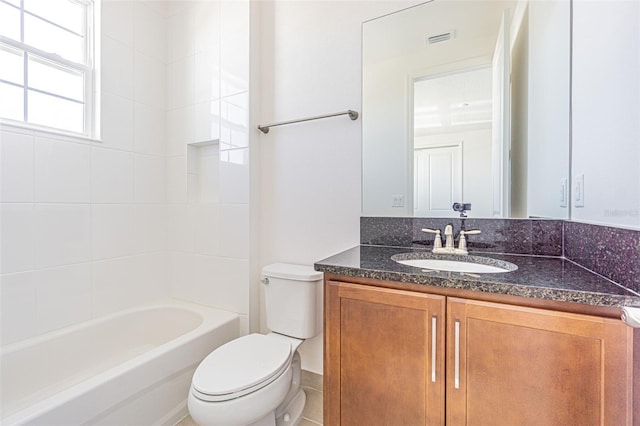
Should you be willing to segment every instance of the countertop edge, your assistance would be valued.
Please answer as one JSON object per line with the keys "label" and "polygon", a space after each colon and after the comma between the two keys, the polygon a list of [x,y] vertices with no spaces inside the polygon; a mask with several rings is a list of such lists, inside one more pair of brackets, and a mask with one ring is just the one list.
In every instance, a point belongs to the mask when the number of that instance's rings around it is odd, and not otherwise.
{"label": "countertop edge", "polygon": [[[537,299],[581,304],[586,305],[620,308],[625,307],[640,307],[640,296],[616,294],[612,294],[576,289],[553,288],[537,285],[533,283],[522,284],[505,282],[492,282],[484,280],[480,277],[476,280],[467,278],[461,279],[457,278],[450,272],[448,277],[436,276],[431,276],[421,273],[413,273],[379,269],[374,269],[344,265],[343,262],[331,262],[333,256],[314,263],[314,268],[319,271],[337,275],[414,284],[451,289],[473,291],[481,293],[514,296]],[[357,246],[336,255],[349,252],[363,246]],[[611,283],[623,289],[627,289],[619,284]],[[585,269],[586,273],[597,275]]]}

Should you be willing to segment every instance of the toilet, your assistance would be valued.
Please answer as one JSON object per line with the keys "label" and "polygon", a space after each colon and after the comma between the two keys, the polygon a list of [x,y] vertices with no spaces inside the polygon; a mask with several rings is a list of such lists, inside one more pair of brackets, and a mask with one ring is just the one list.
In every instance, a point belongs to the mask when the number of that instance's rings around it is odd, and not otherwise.
{"label": "toilet", "polygon": [[276,263],[264,267],[262,271],[264,288],[267,326],[272,332],[268,334],[251,334],[240,337],[217,348],[202,361],[194,373],[188,397],[188,409],[193,420],[202,426],[218,425],[233,426],[266,426],[297,425],[301,419],[306,399],[305,393],[301,388],[301,360],[297,349],[304,340],[315,336],[320,332],[316,319],[318,291],[321,287],[323,274],[308,266],[280,263]]}

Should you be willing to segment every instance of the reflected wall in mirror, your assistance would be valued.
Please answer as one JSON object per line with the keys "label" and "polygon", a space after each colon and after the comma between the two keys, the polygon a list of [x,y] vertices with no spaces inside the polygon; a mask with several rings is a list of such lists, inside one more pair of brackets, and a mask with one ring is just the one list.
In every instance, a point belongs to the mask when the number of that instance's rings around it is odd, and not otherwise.
{"label": "reflected wall in mirror", "polygon": [[451,207],[454,202],[473,203],[469,217],[536,217],[569,218],[569,141],[570,5],[568,1],[435,0],[363,23],[363,166],[362,213],[366,216],[410,216],[455,217]]}

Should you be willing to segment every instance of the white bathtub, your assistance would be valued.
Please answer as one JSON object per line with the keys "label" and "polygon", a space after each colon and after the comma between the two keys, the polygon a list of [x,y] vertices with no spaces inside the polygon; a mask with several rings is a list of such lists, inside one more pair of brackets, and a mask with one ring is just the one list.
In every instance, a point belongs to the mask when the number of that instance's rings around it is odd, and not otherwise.
{"label": "white bathtub", "polygon": [[1,424],[5,426],[20,424],[72,426],[81,424],[102,425],[171,425],[187,414],[186,401],[191,377],[199,362],[213,349],[239,336],[239,318],[234,314],[184,302],[170,300],[124,311],[3,347],[0,353],[0,392]]}

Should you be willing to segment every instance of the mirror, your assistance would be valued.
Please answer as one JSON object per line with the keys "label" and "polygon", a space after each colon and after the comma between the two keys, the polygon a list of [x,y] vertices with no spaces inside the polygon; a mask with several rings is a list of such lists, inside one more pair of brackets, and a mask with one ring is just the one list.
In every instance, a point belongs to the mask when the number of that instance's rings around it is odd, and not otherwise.
{"label": "mirror", "polygon": [[569,219],[570,3],[565,1],[538,2],[522,0],[434,0],[363,23],[362,186],[362,215],[367,216],[408,216],[453,217],[459,215],[451,209],[454,202],[472,203],[468,217],[539,217]]}

